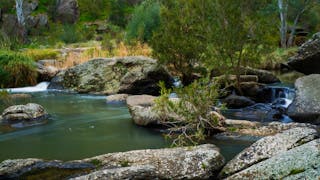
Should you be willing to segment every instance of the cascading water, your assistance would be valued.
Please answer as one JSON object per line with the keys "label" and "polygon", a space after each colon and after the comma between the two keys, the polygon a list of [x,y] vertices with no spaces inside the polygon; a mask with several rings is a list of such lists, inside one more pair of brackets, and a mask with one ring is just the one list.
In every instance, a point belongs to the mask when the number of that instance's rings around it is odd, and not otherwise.
{"label": "cascading water", "polygon": [[292,119],[286,115],[286,110],[292,102],[295,96],[295,92],[293,88],[281,86],[282,85],[270,85],[268,87],[272,93],[271,93],[270,97],[267,97],[268,101],[264,103],[258,103],[248,107],[240,109],[228,109],[222,113],[228,118],[235,119],[240,119],[256,121],[262,122],[279,121],[286,123],[292,122]]}
{"label": "cascading water", "polygon": [[47,91],[47,87],[48,87],[50,83],[48,82],[42,82],[40,83],[35,86],[26,87],[18,88],[9,88],[4,90],[6,90],[12,93],[25,93],[40,92]]}

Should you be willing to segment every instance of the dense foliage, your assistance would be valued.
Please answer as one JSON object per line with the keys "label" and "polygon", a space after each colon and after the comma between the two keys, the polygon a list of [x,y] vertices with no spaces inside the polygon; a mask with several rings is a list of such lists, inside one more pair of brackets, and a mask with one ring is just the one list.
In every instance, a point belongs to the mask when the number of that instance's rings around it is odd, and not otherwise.
{"label": "dense foliage", "polygon": [[103,20],[108,18],[111,8],[111,4],[110,0],[80,0],[78,1],[81,14],[80,22],[81,21],[93,21],[101,19]]}
{"label": "dense foliage", "polygon": [[133,14],[130,22],[128,23],[127,30],[126,38],[129,40],[135,39],[140,41],[143,42],[148,42],[152,37],[154,31],[159,27],[160,23],[160,3],[157,1],[150,0],[146,0],[140,5],[136,7]]}
{"label": "dense foliage", "polygon": [[19,87],[29,85],[33,85],[36,83],[36,79],[37,75],[35,68],[34,61],[30,58],[19,53],[12,52],[8,51],[0,51],[0,86],[3,87]]}
{"label": "dense foliage", "polygon": [[[199,15],[196,8],[200,8],[198,1],[192,0],[182,0],[180,1],[166,1],[163,5],[161,12],[161,25],[157,32],[154,35],[150,43],[150,44],[154,51],[154,56],[162,63],[168,65],[173,68],[174,71],[178,72],[182,80],[183,84],[189,84],[193,81],[192,76],[197,66],[201,63],[203,55],[206,51],[208,39],[208,34],[203,26],[204,21],[211,21],[206,18],[204,13]],[[199,19],[203,19],[203,21],[199,21]]]}

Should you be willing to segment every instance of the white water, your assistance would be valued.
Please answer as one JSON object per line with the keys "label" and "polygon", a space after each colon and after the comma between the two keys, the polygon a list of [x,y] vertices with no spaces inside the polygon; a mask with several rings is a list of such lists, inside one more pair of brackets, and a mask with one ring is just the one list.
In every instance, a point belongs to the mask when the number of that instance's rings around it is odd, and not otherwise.
{"label": "white water", "polygon": [[49,82],[42,82],[40,83],[35,86],[26,87],[16,88],[9,88],[4,90],[6,90],[10,92],[11,93],[23,93],[38,92],[47,91],[47,87],[49,86]]}

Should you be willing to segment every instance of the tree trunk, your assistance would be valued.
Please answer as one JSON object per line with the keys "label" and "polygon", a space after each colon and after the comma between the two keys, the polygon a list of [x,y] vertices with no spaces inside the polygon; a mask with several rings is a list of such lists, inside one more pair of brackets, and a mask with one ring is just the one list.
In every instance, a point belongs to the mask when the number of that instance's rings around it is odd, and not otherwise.
{"label": "tree trunk", "polygon": [[306,7],[304,7],[297,15],[294,21],[294,23],[291,29],[291,31],[288,41],[287,47],[289,47],[293,46],[293,43],[296,30],[297,25],[302,14],[306,11]]}
{"label": "tree trunk", "polygon": [[16,2],[16,11],[18,23],[18,27],[17,28],[19,29],[18,33],[19,31],[19,36],[21,36],[22,40],[24,43],[27,42],[27,31],[25,25],[25,18],[23,12],[23,0],[15,0]]}
{"label": "tree trunk", "polygon": [[287,42],[287,13],[288,5],[285,1],[284,3],[285,0],[278,0],[278,5],[280,17],[281,24],[280,25],[280,34],[281,46],[282,48],[286,48]]}

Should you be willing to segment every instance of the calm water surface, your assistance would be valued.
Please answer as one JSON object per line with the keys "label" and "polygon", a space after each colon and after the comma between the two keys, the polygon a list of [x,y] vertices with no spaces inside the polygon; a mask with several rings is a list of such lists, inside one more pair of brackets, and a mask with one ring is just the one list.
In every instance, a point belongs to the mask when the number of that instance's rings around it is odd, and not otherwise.
{"label": "calm water surface", "polygon": [[[15,104],[23,104],[31,102],[41,104],[51,115],[51,119],[44,125],[30,127],[9,132],[0,131],[0,161],[7,159],[24,158],[38,158],[49,159],[72,160],[85,158],[112,152],[116,152],[140,149],[169,147],[169,143],[164,140],[160,133],[153,130],[137,126],[133,124],[127,108],[124,104],[107,104],[104,96],[93,96],[87,95],[69,94],[58,92],[42,92],[40,93],[32,93],[32,98],[16,101]],[[223,155],[229,159],[246,147],[250,145],[253,141],[248,141],[232,140],[234,141],[212,139],[211,142],[220,147]],[[0,113],[6,108],[6,105],[0,104]]]}

